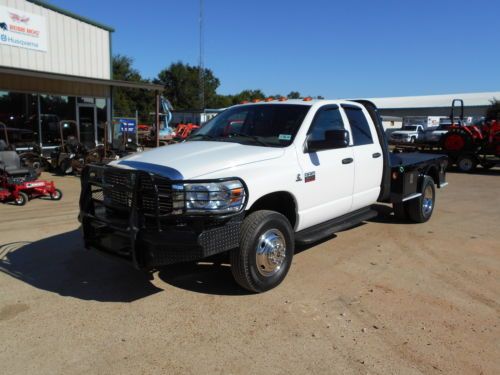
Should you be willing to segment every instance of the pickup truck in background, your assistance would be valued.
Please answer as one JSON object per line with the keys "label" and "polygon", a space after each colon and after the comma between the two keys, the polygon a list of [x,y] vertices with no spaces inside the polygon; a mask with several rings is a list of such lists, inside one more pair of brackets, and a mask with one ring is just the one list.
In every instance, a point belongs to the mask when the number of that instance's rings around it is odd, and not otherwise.
{"label": "pickup truck in background", "polygon": [[423,139],[425,134],[423,125],[404,125],[401,130],[393,131],[390,135],[390,141],[393,143],[414,143],[418,141]]}
{"label": "pickup truck in background", "polygon": [[372,206],[378,202],[392,203],[396,218],[421,223],[430,219],[436,204],[436,187],[444,187],[447,156],[412,153],[390,153],[377,109],[371,102],[344,100],[279,100],[239,105],[227,109],[193,134],[184,143],[162,147],[118,160],[106,165],[89,165],[83,173],[79,215],[86,247],[125,259],[140,269],[152,270],[163,265],[198,260],[218,253],[229,252],[232,274],[239,285],[252,292],[262,292],[275,287],[283,281],[292,263],[296,243],[310,244],[377,216]]}

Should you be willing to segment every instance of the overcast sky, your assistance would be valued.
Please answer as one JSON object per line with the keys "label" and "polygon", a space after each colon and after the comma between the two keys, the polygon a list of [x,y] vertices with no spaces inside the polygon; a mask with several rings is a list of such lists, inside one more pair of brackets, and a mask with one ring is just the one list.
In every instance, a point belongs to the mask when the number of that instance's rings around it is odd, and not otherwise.
{"label": "overcast sky", "polygon": [[[437,0],[404,1],[262,0],[243,1],[231,0],[205,0],[205,66],[211,69],[222,82],[218,93],[225,94],[235,93],[244,89],[261,89],[268,94],[285,94],[296,89],[305,95],[322,95],[328,98],[393,96],[492,91],[500,91],[500,0],[453,1]],[[113,53],[131,56],[135,62],[135,66],[146,78],[153,78],[163,68],[176,61],[198,64],[199,40],[198,36],[199,0],[120,0],[49,0],[53,4],[113,27],[116,31],[113,35]]]}

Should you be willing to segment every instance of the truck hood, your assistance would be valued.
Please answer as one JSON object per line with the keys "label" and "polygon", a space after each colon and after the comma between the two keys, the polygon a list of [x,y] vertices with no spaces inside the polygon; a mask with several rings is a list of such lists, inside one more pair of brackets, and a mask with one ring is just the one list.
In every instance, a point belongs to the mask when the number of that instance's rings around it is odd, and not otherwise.
{"label": "truck hood", "polygon": [[238,143],[226,142],[192,141],[178,144],[160,147],[153,150],[138,153],[110,163],[110,165],[121,168],[141,170],[178,180],[193,179],[208,174],[243,165],[278,158],[284,154],[284,149],[279,148],[243,145]]}

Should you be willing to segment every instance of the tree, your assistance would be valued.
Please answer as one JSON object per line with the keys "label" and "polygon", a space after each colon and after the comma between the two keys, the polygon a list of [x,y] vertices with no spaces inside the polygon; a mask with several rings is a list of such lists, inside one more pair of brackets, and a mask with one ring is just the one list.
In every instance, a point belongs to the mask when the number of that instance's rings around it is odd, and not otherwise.
{"label": "tree", "polygon": [[232,97],[232,105],[239,104],[244,101],[250,101],[255,100],[257,99],[262,100],[266,98],[265,94],[259,89],[255,90],[244,90],[237,94]]}
{"label": "tree", "polygon": [[299,92],[297,91],[292,91],[287,95],[288,99],[300,99],[301,96]]}
{"label": "tree", "polygon": [[[146,90],[119,88],[113,89],[113,103],[114,111],[116,116],[131,117],[135,116],[136,109],[139,113],[141,120],[149,120],[149,113],[154,111],[155,103],[154,93],[150,91]],[[138,70],[133,67],[133,59],[127,56],[121,55],[115,55],[113,58],[113,79],[125,81],[140,82],[149,82],[142,78]]]}
{"label": "tree", "polygon": [[[173,63],[167,68],[163,70],[159,73],[155,83],[161,84],[165,86],[164,94],[170,101],[176,110],[197,109],[202,109],[199,93],[200,93],[199,84],[199,67],[183,63],[179,62]],[[210,108],[216,105],[220,99],[216,93],[216,91],[220,84],[219,80],[210,69],[204,69],[204,87],[205,107]]]}

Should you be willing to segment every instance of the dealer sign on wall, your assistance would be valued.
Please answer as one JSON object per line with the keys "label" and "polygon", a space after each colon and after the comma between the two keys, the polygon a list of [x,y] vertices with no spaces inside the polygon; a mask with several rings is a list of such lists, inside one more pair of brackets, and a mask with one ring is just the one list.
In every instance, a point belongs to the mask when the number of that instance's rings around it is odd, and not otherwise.
{"label": "dealer sign on wall", "polygon": [[0,44],[2,44],[41,51],[47,51],[47,43],[46,22],[45,17],[19,10],[3,6],[0,6]]}

